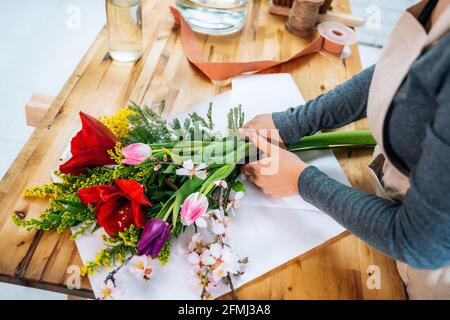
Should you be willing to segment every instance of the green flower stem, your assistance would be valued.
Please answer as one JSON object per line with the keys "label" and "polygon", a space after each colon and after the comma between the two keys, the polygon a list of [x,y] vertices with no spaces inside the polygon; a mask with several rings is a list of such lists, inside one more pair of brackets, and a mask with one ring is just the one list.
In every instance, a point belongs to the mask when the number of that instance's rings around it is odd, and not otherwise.
{"label": "green flower stem", "polygon": [[174,193],[165,203],[159,212],[156,217],[157,218],[161,219],[161,218],[165,221],[167,221],[169,215],[173,208],[174,198],[175,200],[176,193]]}
{"label": "green flower stem", "polygon": [[289,147],[289,151],[298,151],[312,149],[318,149],[338,147],[346,146],[353,147],[351,146],[360,147],[372,147],[376,145],[376,142],[369,130],[357,130],[355,131],[342,131],[336,132],[318,133],[311,136],[304,137]]}
{"label": "green flower stem", "polygon": [[175,202],[173,202],[169,208],[168,209],[168,210],[162,220],[167,221],[168,218],[172,212],[175,204]]}
{"label": "green flower stem", "polygon": [[242,140],[237,142],[239,143],[238,144],[236,148],[231,152],[230,152],[223,156],[215,156],[208,159],[206,161],[210,164],[224,165],[222,164],[235,164],[239,162],[241,160],[250,155],[251,155],[251,148],[252,144],[250,142],[246,142]]}
{"label": "green flower stem", "polygon": [[197,141],[194,140],[190,141],[176,141],[164,143],[160,143],[148,144],[152,149],[162,148],[166,148],[168,149],[176,147],[183,148],[200,147],[204,147],[214,142],[212,141]]}
{"label": "green flower stem", "polygon": [[[153,154],[167,153],[174,155],[173,151],[177,150],[176,159],[180,161],[191,159],[201,155],[206,160],[211,163],[219,164],[230,163],[235,163],[247,156],[256,155],[255,150],[251,150],[251,143],[236,139],[233,137],[219,141],[184,141],[159,144],[149,144],[154,150]],[[319,133],[310,136],[304,137],[289,147],[289,151],[298,151],[312,149],[322,149],[340,147],[372,147],[376,145],[376,142],[369,130],[356,130],[354,131],[346,131]],[[229,150],[234,150],[224,155],[221,154]],[[191,153],[191,155],[181,156],[180,153],[187,154]]]}
{"label": "green flower stem", "polygon": [[208,177],[204,183],[202,185],[199,192],[203,193],[204,195],[208,195],[208,194],[215,186],[215,182],[217,181],[226,179],[233,171],[236,166],[236,164],[226,164],[218,169]]}

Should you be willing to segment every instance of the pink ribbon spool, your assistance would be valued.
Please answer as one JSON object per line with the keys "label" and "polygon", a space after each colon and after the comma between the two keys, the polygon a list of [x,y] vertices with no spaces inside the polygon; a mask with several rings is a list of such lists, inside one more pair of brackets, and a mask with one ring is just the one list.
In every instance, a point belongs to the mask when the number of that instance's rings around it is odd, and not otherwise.
{"label": "pink ribbon spool", "polygon": [[326,21],[318,24],[318,31],[320,35],[324,38],[323,43],[323,49],[333,54],[342,54],[343,50],[346,45],[350,45],[355,43],[356,39],[354,31],[348,27],[340,23],[330,21]]}

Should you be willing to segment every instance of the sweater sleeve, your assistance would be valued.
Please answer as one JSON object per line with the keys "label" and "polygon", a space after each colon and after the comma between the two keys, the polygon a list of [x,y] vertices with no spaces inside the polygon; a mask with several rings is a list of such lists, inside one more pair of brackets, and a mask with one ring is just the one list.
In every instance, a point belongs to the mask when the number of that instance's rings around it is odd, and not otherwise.
{"label": "sweater sleeve", "polygon": [[310,135],[322,129],[337,128],[362,118],[366,116],[366,111],[369,89],[375,66],[371,66],[335,88],[327,93],[320,95],[314,99],[309,101],[304,105],[287,109],[286,111],[273,113],[272,117],[283,141],[288,146],[298,141],[301,137]]}
{"label": "sweater sleeve", "polygon": [[450,76],[448,76],[439,96],[435,100],[438,105],[434,120],[426,129],[425,137],[422,142],[422,152],[417,165],[410,173],[410,187],[402,204],[394,202],[350,188],[332,179],[314,167],[309,167],[303,171],[299,178],[298,184],[299,192],[305,200],[316,206],[329,215],[353,233],[374,247],[396,259],[405,262],[414,268],[425,269],[436,269],[450,264],[450,129],[448,125],[450,117]]}

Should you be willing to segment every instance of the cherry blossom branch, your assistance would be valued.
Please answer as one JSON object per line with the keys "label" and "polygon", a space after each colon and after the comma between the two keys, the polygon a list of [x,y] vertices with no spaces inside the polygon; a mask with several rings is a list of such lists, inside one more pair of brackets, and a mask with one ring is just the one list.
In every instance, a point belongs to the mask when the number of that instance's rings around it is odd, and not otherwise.
{"label": "cherry blossom branch", "polygon": [[230,273],[228,271],[227,276],[227,280],[229,284],[231,291],[233,299],[234,300],[239,300],[237,293],[235,290]]}
{"label": "cherry blossom branch", "polygon": [[115,279],[115,274],[121,270],[123,266],[127,264],[131,259],[133,256],[133,255],[129,257],[120,265],[120,266],[110,272],[107,276],[104,281],[104,282],[106,285],[108,281],[111,281],[113,283],[114,287],[116,286]]}

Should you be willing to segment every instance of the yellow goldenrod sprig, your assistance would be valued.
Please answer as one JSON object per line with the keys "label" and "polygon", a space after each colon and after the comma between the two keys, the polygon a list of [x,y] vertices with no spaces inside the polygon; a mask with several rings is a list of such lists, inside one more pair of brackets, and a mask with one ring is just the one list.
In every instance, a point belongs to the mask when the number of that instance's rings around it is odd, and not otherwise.
{"label": "yellow goldenrod sprig", "polygon": [[113,266],[117,263],[123,264],[127,258],[135,254],[137,249],[134,247],[128,247],[122,244],[117,245],[106,249],[102,249],[96,256],[93,261],[88,261],[81,269],[80,275],[84,276],[88,274],[92,274],[101,267],[103,267],[107,269]]}
{"label": "yellow goldenrod sprig", "polygon": [[88,274],[91,275],[99,268],[102,267],[109,268],[109,267],[111,263],[111,249],[103,249],[98,252],[93,261],[88,262],[82,267],[80,272],[81,276],[84,276]]}
{"label": "yellow goldenrod sprig", "polygon": [[117,237],[112,238],[107,236],[103,236],[103,240],[107,245],[114,246],[119,244],[128,247],[137,247],[140,238],[141,230],[140,228],[134,225],[130,225],[130,227],[126,228],[121,232],[119,232]]}
{"label": "yellow goldenrod sprig", "polygon": [[104,116],[100,117],[100,121],[106,125],[117,137],[118,139],[122,139],[127,138],[130,130],[128,118],[131,116],[136,114],[136,112],[128,108],[121,108],[115,115],[109,116]]}
{"label": "yellow goldenrod sprig", "polygon": [[41,198],[52,197],[56,198],[60,190],[59,186],[56,185],[52,183],[53,184],[43,184],[43,185],[39,187],[35,187],[27,189],[24,192],[24,196],[27,197],[32,197]]}
{"label": "yellow goldenrod sprig", "polygon": [[114,148],[114,150],[108,150],[108,153],[111,159],[115,161],[118,165],[122,164],[123,158],[122,152],[123,148],[122,144],[119,142],[117,142]]}
{"label": "yellow goldenrod sprig", "polygon": [[171,248],[168,240],[166,243],[159,253],[157,257],[157,258],[163,266],[164,265],[167,263],[170,257],[171,249]]}

